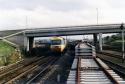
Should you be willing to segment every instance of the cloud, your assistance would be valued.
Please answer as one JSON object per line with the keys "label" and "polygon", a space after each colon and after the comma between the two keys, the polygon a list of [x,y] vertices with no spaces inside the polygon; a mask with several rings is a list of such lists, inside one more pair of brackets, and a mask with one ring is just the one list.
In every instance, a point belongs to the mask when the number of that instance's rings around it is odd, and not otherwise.
{"label": "cloud", "polygon": [[82,0],[53,0],[55,1],[51,0],[10,0],[12,1],[8,0],[1,0],[0,3],[0,8],[3,9],[12,9],[19,8],[23,9],[32,10],[37,7],[40,6],[47,8],[51,10],[62,11],[78,10],[82,8],[81,6],[84,4],[81,4]]}
{"label": "cloud", "polygon": [[124,9],[125,7],[125,0],[107,0],[109,4],[110,4],[112,8],[119,9]]}
{"label": "cloud", "polygon": [[91,13],[90,12],[90,11],[85,10],[84,12],[82,11],[71,11],[67,12],[57,11],[53,11],[45,8],[39,7],[37,8],[33,11],[29,11],[20,9],[11,10],[7,11],[0,11],[1,12],[2,12],[0,16],[1,20],[0,18],[0,25],[3,27],[12,27],[16,26],[20,28],[21,26],[21,28],[25,28],[26,22],[26,17],[27,15],[27,20],[28,26],[29,28],[36,27],[43,27],[60,26],[64,26],[79,25],[88,24],[92,24],[95,17],[90,18],[91,16],[95,16],[95,12]]}
{"label": "cloud", "polygon": [[[97,17],[97,13],[96,8],[98,8],[99,18],[99,24],[110,23],[120,23],[125,21],[125,12],[123,11],[125,7],[123,8],[121,5],[121,8],[117,7],[115,2],[112,1],[114,0],[53,0],[13,0],[0,0],[0,29],[15,29],[26,28],[26,16],[27,18],[27,23],[29,28],[45,27],[60,26],[66,26],[77,25],[81,25],[96,24]],[[116,0],[114,1],[118,2]],[[124,0],[121,1],[124,2]]]}

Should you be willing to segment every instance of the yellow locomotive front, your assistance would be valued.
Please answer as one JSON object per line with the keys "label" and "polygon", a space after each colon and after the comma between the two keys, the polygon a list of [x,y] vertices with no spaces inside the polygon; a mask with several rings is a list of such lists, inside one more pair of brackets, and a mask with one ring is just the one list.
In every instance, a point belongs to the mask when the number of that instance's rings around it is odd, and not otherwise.
{"label": "yellow locomotive front", "polygon": [[63,52],[66,46],[66,43],[64,38],[60,37],[54,37],[52,38],[51,39],[51,47],[50,47],[52,52],[61,53]]}

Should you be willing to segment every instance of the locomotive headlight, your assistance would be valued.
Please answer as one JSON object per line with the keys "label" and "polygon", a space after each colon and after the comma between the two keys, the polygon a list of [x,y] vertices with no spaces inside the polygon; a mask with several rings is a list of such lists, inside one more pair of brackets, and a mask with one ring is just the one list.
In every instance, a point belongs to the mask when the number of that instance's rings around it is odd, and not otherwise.
{"label": "locomotive headlight", "polygon": [[55,46],[55,48],[61,48],[61,46]]}
{"label": "locomotive headlight", "polygon": [[61,46],[51,46],[51,48],[61,48]]}
{"label": "locomotive headlight", "polygon": [[58,48],[61,48],[61,46],[58,46]]}

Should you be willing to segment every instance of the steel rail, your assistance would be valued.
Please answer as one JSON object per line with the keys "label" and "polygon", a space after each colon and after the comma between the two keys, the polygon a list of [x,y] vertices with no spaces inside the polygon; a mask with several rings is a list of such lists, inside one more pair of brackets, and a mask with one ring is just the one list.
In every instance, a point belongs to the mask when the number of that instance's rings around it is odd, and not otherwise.
{"label": "steel rail", "polygon": [[80,84],[80,73],[79,75],[80,71],[79,73],[80,70],[79,70],[81,66],[80,61],[81,60],[79,56],[78,58],[77,65],[77,79],[76,80],[77,84]]}
{"label": "steel rail", "polygon": [[[45,72],[46,70],[49,69],[51,66],[57,59],[56,58],[52,59],[46,63],[40,66],[48,65],[44,69],[42,69],[42,71],[39,72],[38,74],[37,74],[32,78],[30,80],[28,80],[26,84],[31,84],[33,81],[36,80],[39,76],[42,77],[40,75],[43,74],[43,72]],[[51,62],[50,62],[51,61]],[[45,73],[44,73],[45,74]],[[42,78],[41,79],[42,79]]]}
{"label": "steel rail", "polygon": [[4,83],[13,79],[9,79],[14,77],[15,79],[15,76],[19,75],[21,73],[25,71],[23,70],[29,70],[27,69],[31,68],[37,64],[43,57],[42,57],[38,59],[36,59],[36,60],[23,65],[11,70],[12,71],[10,71],[6,73],[4,73],[0,75],[2,77],[0,78],[4,78],[0,81],[2,83],[1,81],[5,79],[6,81]]}
{"label": "steel rail", "polygon": [[109,79],[115,84],[121,84],[109,73],[105,67],[103,67],[103,64],[102,66],[96,58],[94,59],[96,62],[102,69]]}

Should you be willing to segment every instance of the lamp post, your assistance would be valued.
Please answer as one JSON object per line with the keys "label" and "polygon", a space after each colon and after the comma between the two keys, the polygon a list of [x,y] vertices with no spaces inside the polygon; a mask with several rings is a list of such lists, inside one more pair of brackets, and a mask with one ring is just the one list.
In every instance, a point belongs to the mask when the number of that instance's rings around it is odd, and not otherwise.
{"label": "lamp post", "polygon": [[121,28],[122,38],[122,63],[124,63],[125,57],[124,50],[125,52],[124,47],[124,24],[122,23],[120,27]]}

